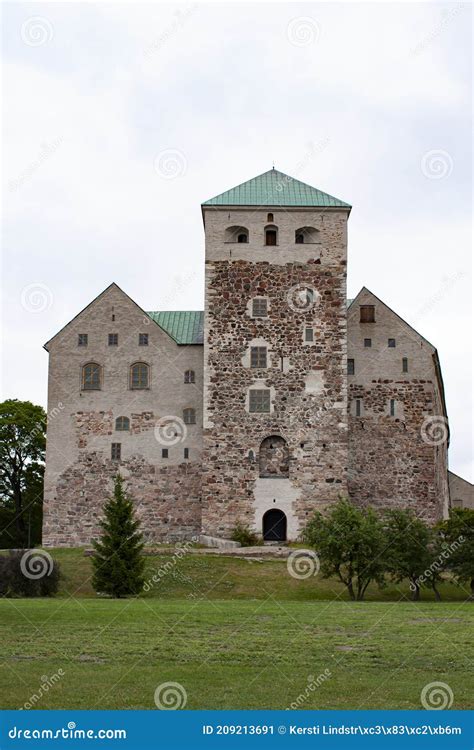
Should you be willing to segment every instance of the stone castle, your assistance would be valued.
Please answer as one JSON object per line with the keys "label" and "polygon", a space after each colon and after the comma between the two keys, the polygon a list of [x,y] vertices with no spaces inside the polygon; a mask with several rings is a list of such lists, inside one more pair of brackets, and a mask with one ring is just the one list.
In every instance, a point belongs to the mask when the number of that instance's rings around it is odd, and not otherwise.
{"label": "stone castle", "polygon": [[117,471],[125,477],[147,542],[183,540],[202,534],[226,539],[238,523],[250,528],[268,540],[296,540],[312,512],[325,509],[342,496],[378,509],[408,506],[431,523],[447,515],[450,505],[447,463],[448,425],[440,365],[436,348],[365,287],[352,301],[346,295],[348,204],[273,169],[201,204],[205,236],[205,311],[146,312],[114,282],[45,345],[49,355],[48,428],[45,485],[43,542],[44,546],[85,546],[98,534],[98,520]]}

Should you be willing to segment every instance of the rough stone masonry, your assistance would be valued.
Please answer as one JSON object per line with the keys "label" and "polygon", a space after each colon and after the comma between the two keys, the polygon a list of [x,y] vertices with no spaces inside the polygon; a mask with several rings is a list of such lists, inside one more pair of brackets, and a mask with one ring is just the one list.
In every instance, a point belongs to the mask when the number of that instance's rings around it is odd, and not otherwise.
{"label": "rough stone masonry", "polygon": [[342,496],[375,508],[408,507],[432,523],[447,514],[450,505],[447,472],[448,426],[440,366],[436,349],[366,287],[352,300],[346,300],[347,228],[350,205],[273,169],[202,204],[206,248],[205,312],[145,311],[113,283],[44,346],[49,353],[48,425],[43,540],[46,546],[86,546],[98,533],[98,522],[117,471],[126,478],[147,542],[172,541],[206,535],[227,538],[238,523],[249,527],[268,541],[296,540],[310,515],[316,509],[323,511]]}

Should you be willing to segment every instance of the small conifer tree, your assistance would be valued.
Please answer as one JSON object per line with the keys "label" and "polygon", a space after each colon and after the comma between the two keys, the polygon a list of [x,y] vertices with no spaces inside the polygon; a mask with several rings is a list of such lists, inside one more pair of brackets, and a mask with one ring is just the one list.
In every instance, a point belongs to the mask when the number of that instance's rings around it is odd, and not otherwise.
{"label": "small conifer tree", "polygon": [[144,581],[144,560],[141,554],[143,547],[142,535],[139,529],[139,522],[135,517],[132,501],[128,498],[123,486],[123,478],[118,474],[115,479],[113,496],[107,501],[104,507],[104,516],[100,523],[102,530],[100,539],[94,542],[95,554],[92,559],[94,571],[92,582],[95,591],[119,598],[138,594],[142,589]]}

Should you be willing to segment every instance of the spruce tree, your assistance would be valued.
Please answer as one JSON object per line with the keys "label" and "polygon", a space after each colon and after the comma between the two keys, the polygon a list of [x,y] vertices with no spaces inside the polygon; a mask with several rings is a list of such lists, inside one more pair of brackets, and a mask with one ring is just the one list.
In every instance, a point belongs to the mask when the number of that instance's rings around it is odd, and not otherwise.
{"label": "spruce tree", "polygon": [[119,598],[138,594],[142,589],[144,581],[144,560],[141,554],[143,547],[142,535],[139,529],[139,523],[134,514],[133,504],[124,490],[122,476],[116,475],[113,495],[104,506],[104,516],[100,523],[102,530],[100,539],[94,542],[95,553],[92,559],[94,571],[92,582],[95,591]]}

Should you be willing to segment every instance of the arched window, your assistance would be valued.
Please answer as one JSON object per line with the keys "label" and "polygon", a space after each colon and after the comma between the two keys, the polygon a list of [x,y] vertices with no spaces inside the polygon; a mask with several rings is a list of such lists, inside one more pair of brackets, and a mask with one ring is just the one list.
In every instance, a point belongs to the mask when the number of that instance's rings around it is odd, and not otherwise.
{"label": "arched window", "polygon": [[289,453],[288,446],[283,437],[274,435],[266,438],[262,441],[259,451],[259,473],[261,478],[289,478]]}
{"label": "arched window", "polygon": [[267,220],[268,222],[272,222],[274,221],[274,217],[273,213],[268,213],[267,216]]}
{"label": "arched window", "polygon": [[195,372],[192,370],[186,370],[184,374],[184,383],[186,384],[190,384],[195,383]]}
{"label": "arched window", "polygon": [[240,226],[232,226],[225,229],[225,242],[230,243],[248,243],[249,235],[248,229],[244,227]]}
{"label": "arched window", "polygon": [[145,363],[141,362],[137,362],[131,366],[130,371],[130,388],[135,390],[136,389],[147,389],[149,386],[149,366]]}
{"label": "arched window", "polygon": [[101,379],[102,381],[101,372],[102,368],[99,364],[92,362],[84,365],[82,369],[82,390],[101,390]]}
{"label": "arched window", "polygon": [[295,232],[295,244],[314,244],[319,242],[319,231],[313,227],[307,226],[299,228]]}
{"label": "arched window", "polygon": [[116,418],[115,425],[115,430],[118,431],[129,431],[130,427],[130,422],[129,418],[124,416],[121,416]]}
{"label": "arched window", "polygon": [[187,408],[183,410],[183,420],[186,425],[195,424],[196,422],[196,413],[194,408]]}
{"label": "arched window", "polygon": [[270,226],[265,227],[265,245],[270,246],[276,246],[278,237],[278,231],[277,227],[273,225],[268,225]]}

